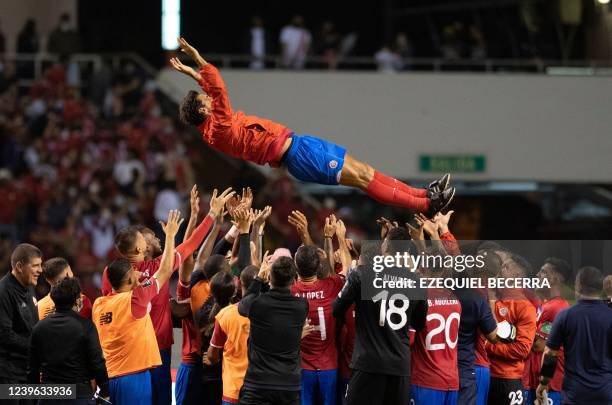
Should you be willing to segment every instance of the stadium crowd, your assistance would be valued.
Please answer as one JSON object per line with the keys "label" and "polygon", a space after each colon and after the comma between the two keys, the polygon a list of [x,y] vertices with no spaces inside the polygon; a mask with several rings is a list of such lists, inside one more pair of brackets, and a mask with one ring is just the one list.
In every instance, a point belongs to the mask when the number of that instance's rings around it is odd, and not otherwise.
{"label": "stadium crowd", "polygon": [[[172,344],[172,317],[182,320],[182,361],[176,378],[175,399],[178,404],[316,404],[453,404],[457,403],[522,404],[545,399],[554,404],[610,403],[612,399],[611,310],[601,296],[604,283],[601,271],[589,266],[576,271],[576,305],[570,306],[561,293],[575,273],[562,259],[550,258],[543,263],[536,277],[548,279],[551,288],[533,291],[520,289],[491,291],[431,289],[419,296],[363,299],[363,289],[372,276],[371,258],[410,251],[409,240],[428,254],[462,254],[449,228],[452,211],[429,218],[419,213],[413,225],[404,227],[380,217],[380,244],[347,239],[345,223],[331,214],[323,220],[321,247],[314,243],[308,219],[298,210],[291,213],[287,222],[296,228],[302,243],[295,253],[282,246],[266,246],[264,235],[273,207],[254,209],[252,190],[212,192],[207,215],[200,215],[200,195],[195,185],[190,192],[190,215],[181,244],[175,246],[175,239],[183,220],[179,211],[171,210],[160,226],[165,236],[163,245],[151,229],[141,225],[127,225],[113,234],[118,257],[108,263],[103,276],[103,296],[96,299],[91,309],[70,269],[74,262],[47,257],[33,244],[19,244],[11,254],[11,271],[0,282],[0,380],[4,383],[76,383],[77,399],[89,404],[96,388],[98,400],[119,404],[145,403],[166,404],[172,403],[168,349]],[[530,262],[494,242],[483,242],[476,250],[488,256],[484,269],[472,269],[471,276],[525,277],[532,273]],[[421,267],[412,273],[407,267],[386,268],[383,277],[408,278],[450,276],[450,269]],[[30,289],[41,276],[53,285],[44,311]],[[178,269],[177,302],[170,306],[169,279]],[[221,234],[223,222],[231,222],[230,230]],[[605,280],[611,300],[610,279]]]}

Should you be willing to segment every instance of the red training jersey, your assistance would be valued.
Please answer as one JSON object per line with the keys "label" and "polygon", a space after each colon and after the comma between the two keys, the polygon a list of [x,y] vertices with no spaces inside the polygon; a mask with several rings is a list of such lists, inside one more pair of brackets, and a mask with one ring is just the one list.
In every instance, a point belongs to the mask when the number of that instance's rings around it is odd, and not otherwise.
{"label": "red training jersey", "polygon": [[[551,330],[552,324],[558,313],[569,306],[569,303],[561,297],[555,297],[550,300],[546,301],[542,305],[542,311],[538,318],[537,323],[536,336],[546,340]],[[540,372],[543,352],[532,352],[525,364],[525,370],[523,376],[523,384],[526,389],[536,389],[539,384]],[[564,372],[564,352],[562,347],[558,353],[557,360],[557,367],[553,376],[549,383],[549,390],[560,392],[562,387]]]}
{"label": "red training jersey", "polygon": [[438,390],[449,391],[459,390],[459,381],[457,359],[457,351],[458,335],[461,312],[461,305],[452,292],[442,289],[430,289],[428,293],[428,310],[425,328],[415,333],[415,339],[412,351],[411,372],[412,384],[421,387]]}
{"label": "red training jersey", "polygon": [[483,333],[478,330],[477,337],[475,348],[475,360],[474,364],[480,366],[488,368],[490,367],[490,364],[488,356],[485,345],[487,340]]}
{"label": "red training jersey", "polygon": [[212,64],[208,63],[200,69],[201,80],[199,83],[203,91],[212,98],[212,112],[198,128],[203,136],[204,141],[214,149],[233,157],[263,165],[268,164],[276,167],[280,164],[281,153],[286,140],[292,131],[280,124],[259,117],[246,115],[242,111],[234,112],[231,106],[224,81],[218,71]]}
{"label": "red training jersey", "polygon": [[536,325],[536,309],[532,303],[526,299],[524,294],[519,291],[514,291],[509,293],[506,299],[496,301],[495,306],[494,315],[498,323],[505,321],[516,327],[516,337],[514,341],[510,343],[499,342],[495,344],[486,343],[486,347],[490,362],[491,377],[507,379],[521,379],[523,375],[525,361],[528,357],[535,337]]}
{"label": "red training jersey", "polygon": [[332,304],[344,285],[344,276],[333,276],[307,283],[300,281],[295,282],[291,289],[291,293],[296,296],[305,298],[309,304],[309,311],[308,318],[316,330],[301,340],[302,368],[308,370],[330,370],[338,368],[338,358],[335,337],[336,321],[332,314]]}
{"label": "red training jersey", "polygon": [[[193,312],[181,320],[182,326],[182,338],[181,359],[183,364],[194,364],[199,361],[201,361],[201,336],[199,331],[195,324]],[[191,293],[192,289],[202,289],[209,290],[208,285],[208,281],[202,280],[197,283],[192,287],[179,281],[177,285],[177,302],[187,302],[191,300]]]}

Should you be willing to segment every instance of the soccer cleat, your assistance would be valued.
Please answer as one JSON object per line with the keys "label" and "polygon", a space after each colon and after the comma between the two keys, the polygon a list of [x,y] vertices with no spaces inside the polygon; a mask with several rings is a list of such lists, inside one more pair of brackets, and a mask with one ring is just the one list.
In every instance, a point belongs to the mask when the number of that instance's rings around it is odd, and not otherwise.
{"label": "soccer cleat", "polygon": [[451,175],[448,173],[444,175],[441,178],[430,183],[427,188],[430,193],[430,195],[434,195],[434,193],[439,193],[444,191],[447,190],[450,184],[450,179]]}
{"label": "soccer cleat", "polygon": [[431,198],[430,204],[430,208],[428,213],[431,218],[436,214],[444,209],[450,204],[453,199],[455,195],[456,190],[453,186],[453,188],[448,188],[443,191],[438,193],[434,193]]}

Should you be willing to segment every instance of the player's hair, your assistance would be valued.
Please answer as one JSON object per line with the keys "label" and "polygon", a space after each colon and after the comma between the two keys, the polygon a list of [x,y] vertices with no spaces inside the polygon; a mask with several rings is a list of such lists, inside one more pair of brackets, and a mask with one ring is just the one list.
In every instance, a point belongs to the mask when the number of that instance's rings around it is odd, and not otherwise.
{"label": "player's hair", "polygon": [[207,259],[205,263],[202,271],[207,280],[211,280],[217,273],[224,272],[228,272],[231,270],[228,262],[224,256],[219,254],[214,254]]}
{"label": "player's hair", "polygon": [[555,272],[563,277],[563,281],[567,281],[571,280],[572,270],[570,264],[566,261],[562,259],[555,257],[549,257],[544,260],[544,264],[548,264],[552,267]]}
{"label": "player's hair", "polygon": [[231,300],[235,293],[235,286],[233,276],[227,272],[221,272],[212,277],[210,281],[210,297],[198,313],[198,319],[196,321],[202,333],[207,336],[211,336],[214,328],[215,318],[218,313],[224,308],[230,304]]}
{"label": "player's hair", "polygon": [[81,290],[78,280],[75,278],[66,278],[54,285],[51,289],[50,296],[54,303],[57,309],[69,309],[73,307],[80,296]]}
{"label": "player's hair", "polygon": [[14,269],[18,263],[29,264],[32,259],[38,258],[42,258],[42,254],[39,248],[33,245],[26,243],[22,243],[17,246],[13,251],[11,255],[11,265]]}
{"label": "player's hair", "polygon": [[42,269],[43,275],[45,279],[51,281],[55,281],[56,279],[69,265],[68,261],[64,258],[60,257],[55,257],[45,261],[42,265]]}
{"label": "player's hair", "polygon": [[205,121],[205,117],[198,111],[202,106],[201,101],[196,97],[200,94],[196,91],[192,90],[187,93],[180,105],[180,112],[179,116],[181,121],[186,124],[190,125],[199,126]]}
{"label": "player's hair", "polygon": [[132,227],[142,234],[151,234],[155,236],[155,232],[150,228],[144,225],[138,224],[134,225],[132,225]]}
{"label": "player's hair", "polygon": [[533,274],[533,268],[531,264],[523,257],[515,253],[510,253],[510,257],[513,262],[514,262],[516,266],[522,273],[524,277],[527,277]]}
{"label": "player's hair", "polygon": [[254,279],[257,275],[259,271],[258,267],[253,265],[246,266],[240,275],[240,279],[241,285],[244,290],[248,290]]}
{"label": "player's hair", "polygon": [[410,250],[410,243],[406,243],[411,239],[407,230],[403,227],[392,227],[388,232],[386,236],[385,246],[386,248],[384,254],[388,254],[393,255],[397,253],[401,253],[406,252]]}
{"label": "player's hair", "polygon": [[504,249],[499,243],[492,241],[484,241],[478,246],[477,251],[483,251],[487,250],[492,251],[497,251],[504,250]]}
{"label": "player's hair", "polygon": [[130,253],[134,249],[136,242],[137,235],[139,230],[136,226],[132,225],[126,227],[122,229],[116,234],[114,242],[116,248],[122,255],[126,255]]}
{"label": "player's hair", "polygon": [[589,266],[579,269],[576,278],[576,288],[579,294],[589,296],[595,296],[600,294],[602,290],[603,284],[603,277],[602,273],[598,268]]}
{"label": "player's hair", "polygon": [[108,279],[113,289],[117,290],[121,287],[122,283],[126,276],[132,269],[131,263],[127,259],[123,258],[119,258],[114,260],[108,265],[107,269],[107,273]]}
{"label": "player's hair", "polygon": [[271,282],[275,288],[288,288],[294,281],[296,277],[297,272],[295,262],[291,258],[287,257],[279,257],[273,264],[270,272],[270,276]]}
{"label": "player's hair", "polygon": [[295,261],[297,268],[297,272],[301,278],[307,278],[311,277],[315,275],[319,269],[320,263],[320,259],[317,247],[309,245],[304,245],[299,247],[295,255]]}

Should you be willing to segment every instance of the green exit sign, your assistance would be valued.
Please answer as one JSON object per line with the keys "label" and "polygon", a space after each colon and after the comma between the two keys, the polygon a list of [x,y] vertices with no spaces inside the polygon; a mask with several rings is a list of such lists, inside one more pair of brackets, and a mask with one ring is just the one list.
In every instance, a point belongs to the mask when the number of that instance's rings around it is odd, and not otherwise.
{"label": "green exit sign", "polygon": [[447,154],[443,155],[420,155],[420,172],[434,172],[473,173],[483,173],[486,169],[486,157],[483,155],[464,155]]}

